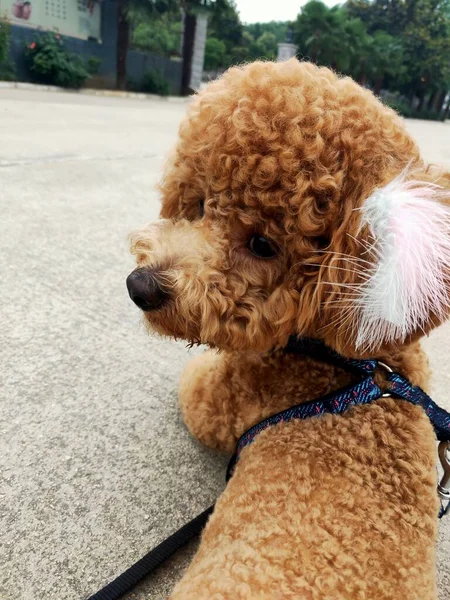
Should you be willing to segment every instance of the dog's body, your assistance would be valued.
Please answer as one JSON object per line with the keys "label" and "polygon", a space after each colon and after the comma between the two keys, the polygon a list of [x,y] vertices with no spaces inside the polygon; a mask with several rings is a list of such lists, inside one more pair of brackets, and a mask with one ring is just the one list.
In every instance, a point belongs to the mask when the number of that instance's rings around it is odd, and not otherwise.
{"label": "dog's body", "polygon": [[[203,535],[199,551],[183,579],[175,588],[172,600],[240,599],[365,600],[430,600],[436,598],[435,567],[435,540],[438,508],[435,471],[436,449],[431,424],[422,410],[403,401],[383,399],[370,406],[357,407],[340,416],[334,415],[276,425],[261,433],[243,453]],[[254,423],[285,408],[337,389],[350,381],[345,372],[314,360],[281,352],[269,357],[209,354],[195,358],[181,380],[180,395],[184,417],[192,433],[204,443],[231,451],[238,436]],[[426,360],[416,345],[397,361],[401,362],[400,370],[418,384],[426,385]]]}
{"label": "dog's body", "polygon": [[[131,297],[144,311],[150,328],[163,334],[207,344],[216,349],[194,359],[185,372],[180,385],[181,408],[190,432],[210,447],[232,453],[239,435],[263,418],[346,385],[352,376],[340,367],[283,351],[291,335],[315,337],[345,356],[379,358],[417,385],[427,388],[429,372],[418,339],[444,319],[448,311],[450,253],[448,199],[449,176],[426,168],[398,116],[349,79],[340,79],[326,69],[291,61],[283,64],[257,63],[229,72],[195,99],[180,130],[180,140],[162,185],[164,220],[138,231],[132,240],[139,267],[127,281]],[[343,414],[278,424],[260,433],[252,444],[243,451],[235,471],[206,528],[196,558],[173,593],[172,600],[232,599],[371,600],[435,600],[436,516],[435,440],[431,424],[422,409],[400,400],[385,397],[369,405],[355,407]],[[432,242],[422,234],[428,226]]]}

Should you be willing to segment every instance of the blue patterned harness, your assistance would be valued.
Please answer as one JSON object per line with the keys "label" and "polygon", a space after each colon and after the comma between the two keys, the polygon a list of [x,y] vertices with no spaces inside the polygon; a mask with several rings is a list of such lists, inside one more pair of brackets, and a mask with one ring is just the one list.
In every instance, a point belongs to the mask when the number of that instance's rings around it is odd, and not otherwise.
{"label": "blue patterned harness", "polygon": [[[308,354],[308,356],[336,364],[363,377],[362,379],[339,390],[326,395],[318,399],[299,404],[271,416],[247,430],[238,441],[235,453],[230,461],[227,471],[227,480],[231,477],[242,450],[251,443],[260,432],[273,425],[295,419],[306,419],[327,413],[334,414],[341,414],[353,406],[368,404],[382,397],[398,398],[422,407],[432,423],[437,438],[440,442],[439,454],[444,471],[444,475],[438,487],[438,492],[441,499],[447,502],[446,508],[441,505],[440,518],[450,507],[450,463],[448,455],[450,451],[450,413],[438,406],[419,386],[414,386],[405,378],[380,361],[372,359],[368,360],[360,360],[344,358],[318,340],[292,338],[285,350],[297,354]],[[388,391],[383,391],[375,381],[375,373],[378,368],[384,369],[387,373],[386,382]]]}

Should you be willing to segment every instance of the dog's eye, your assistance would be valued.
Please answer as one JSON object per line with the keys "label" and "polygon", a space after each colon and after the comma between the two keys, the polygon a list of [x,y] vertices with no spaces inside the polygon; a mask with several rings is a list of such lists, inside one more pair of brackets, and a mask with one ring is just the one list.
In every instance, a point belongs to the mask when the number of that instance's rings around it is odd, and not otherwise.
{"label": "dog's eye", "polygon": [[199,199],[198,210],[200,218],[202,218],[204,215],[204,201],[202,198],[200,201]]}
{"label": "dog's eye", "polygon": [[277,254],[273,246],[269,240],[263,236],[259,235],[255,235],[248,241],[248,247],[253,254],[259,258],[271,258]]}

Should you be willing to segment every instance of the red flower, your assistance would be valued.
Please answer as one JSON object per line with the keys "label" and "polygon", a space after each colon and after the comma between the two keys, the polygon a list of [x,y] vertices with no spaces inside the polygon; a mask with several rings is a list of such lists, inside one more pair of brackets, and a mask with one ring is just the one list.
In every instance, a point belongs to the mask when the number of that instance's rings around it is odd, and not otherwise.
{"label": "red flower", "polygon": [[59,40],[60,39],[60,35],[58,33],[57,35],[56,33],[55,38]]}
{"label": "red flower", "polygon": [[33,50],[33,48],[34,50],[36,46],[36,42],[32,42],[29,46],[29,48]]}

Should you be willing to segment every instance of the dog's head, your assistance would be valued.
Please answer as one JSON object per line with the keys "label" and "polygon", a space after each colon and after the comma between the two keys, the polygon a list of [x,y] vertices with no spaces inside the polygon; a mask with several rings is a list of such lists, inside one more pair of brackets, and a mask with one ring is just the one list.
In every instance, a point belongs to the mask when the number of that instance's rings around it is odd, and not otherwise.
{"label": "dog's head", "polygon": [[285,63],[255,63],[228,71],[222,78],[212,83],[192,101],[180,130],[179,140],[162,182],[162,219],[133,234],[131,243],[139,267],[127,279],[131,297],[145,312],[146,321],[157,332],[226,349],[254,349],[263,351],[285,345],[291,334],[319,338],[342,353],[363,355],[376,352],[382,347],[404,344],[444,319],[449,305],[450,216],[443,187],[449,187],[449,176],[434,174],[422,164],[417,147],[397,115],[349,78],[340,78],[327,69],[292,60]]}

